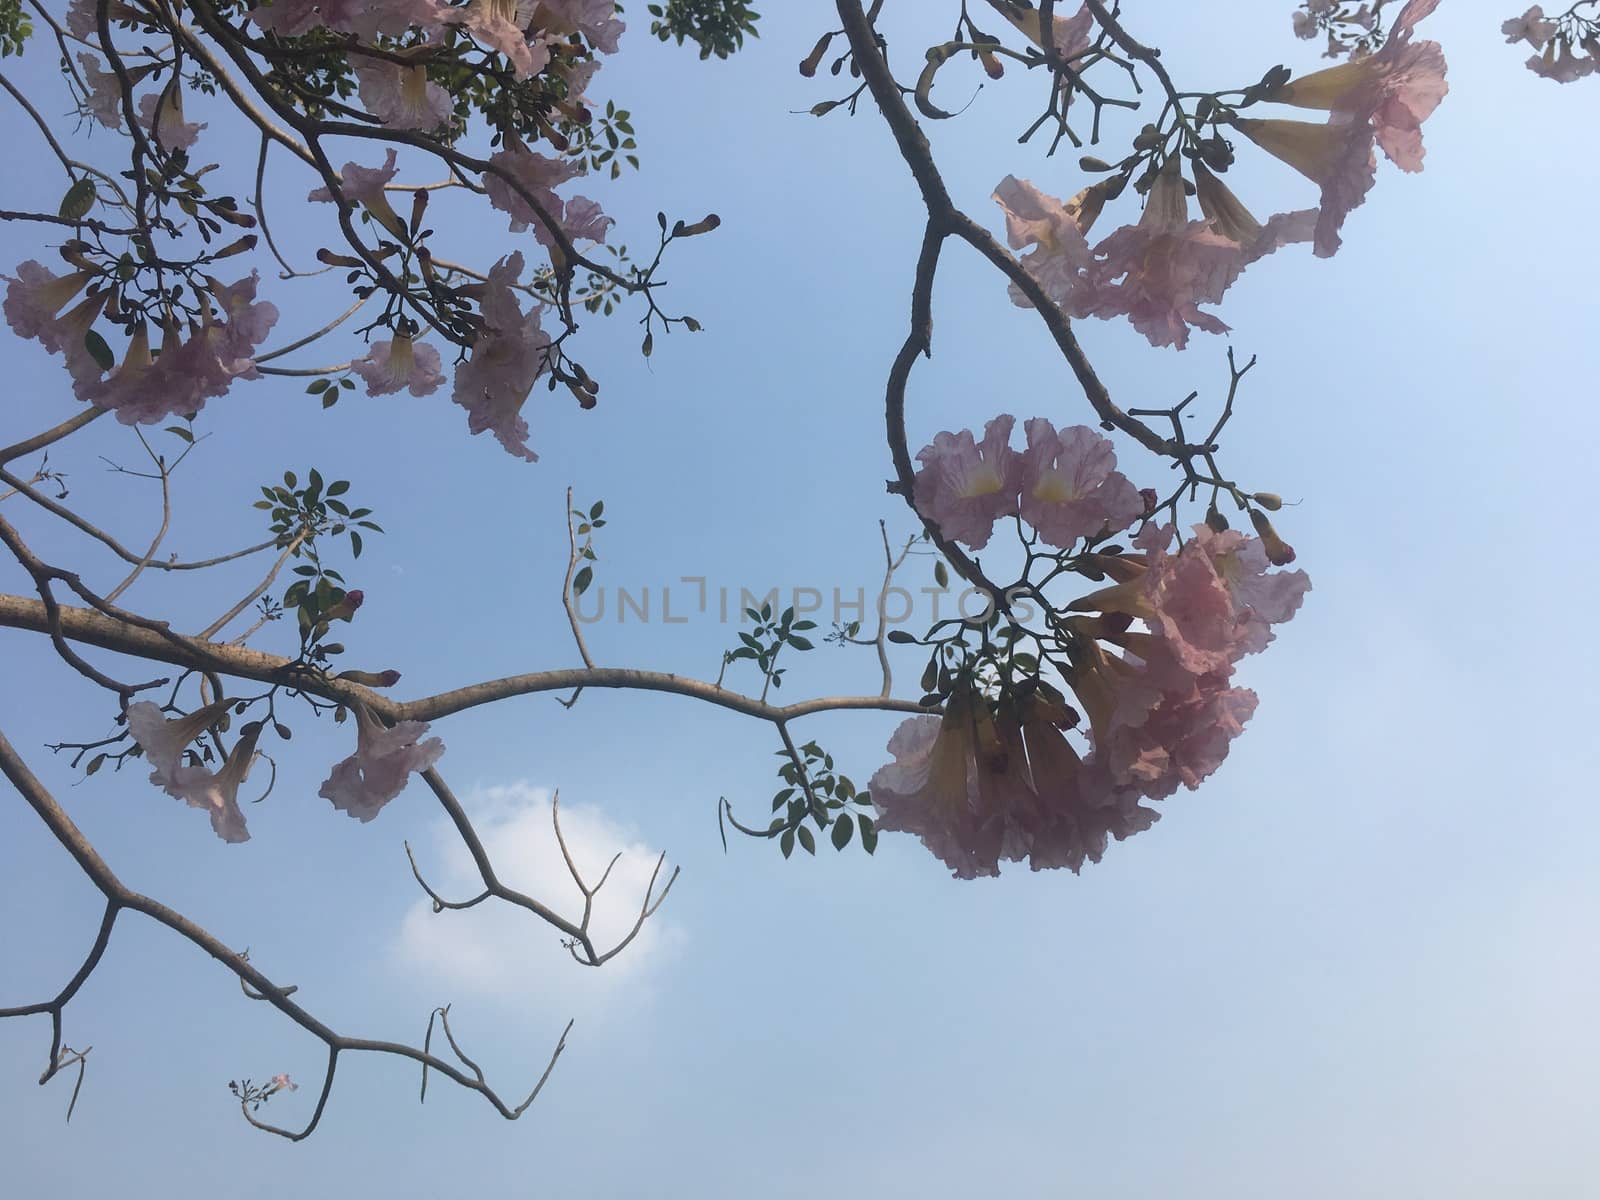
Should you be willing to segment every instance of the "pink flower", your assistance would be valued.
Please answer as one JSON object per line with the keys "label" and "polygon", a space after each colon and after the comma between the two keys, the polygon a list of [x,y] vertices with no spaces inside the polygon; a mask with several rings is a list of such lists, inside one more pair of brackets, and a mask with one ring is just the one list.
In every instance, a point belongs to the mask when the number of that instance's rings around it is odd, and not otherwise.
{"label": "pink flower", "polygon": [[1218,577],[1229,592],[1236,612],[1242,619],[1242,650],[1247,654],[1262,651],[1273,637],[1269,627],[1289,620],[1300,607],[1312,584],[1304,570],[1270,571],[1268,557],[1261,540],[1235,531],[1215,532],[1202,523],[1194,527],[1194,543],[1209,557]]}
{"label": "pink flower", "polygon": [[1258,696],[1248,689],[1226,687],[1227,672],[1201,675],[1190,694],[1165,694],[1140,724],[1118,726],[1104,745],[1097,745],[1093,757],[1104,761],[1113,781],[1157,801],[1173,794],[1181,784],[1193,791],[1225,761],[1232,739],[1238,736],[1258,705]]}
{"label": "pink flower", "polygon": [[366,382],[368,395],[388,395],[407,387],[412,396],[420,397],[430,394],[444,382],[439,351],[426,344],[416,344],[410,337],[398,336],[393,339],[375,342],[366,356],[352,364],[352,369]]}
{"label": "pink flower", "polygon": [[228,701],[220,701],[206,706],[182,717],[165,719],[159,706],[149,700],[129,704],[126,711],[127,728],[130,735],[140,746],[153,769],[150,781],[165,788],[171,784],[174,772],[182,762],[185,750],[198,736],[217,722],[228,709]]}
{"label": "pink flower", "polygon": [[229,706],[229,701],[216,702],[179,719],[167,720],[154,703],[142,701],[127,706],[127,727],[153,768],[149,782],[161,787],[170,795],[209,813],[214,831],[226,842],[237,843],[248,839],[244,816],[237,803],[237,792],[253,764],[260,725],[252,722],[236,743],[221,771],[215,774],[202,766],[184,763],[185,750],[194,739],[217,722]]}
{"label": "pink flower", "polygon": [[142,126],[152,134],[156,142],[165,150],[186,149],[194,144],[200,131],[206,128],[208,123],[190,123],[183,120],[182,88],[172,87],[158,92],[148,93],[140,98],[138,108]]}
{"label": "pink flower", "polygon": [[69,355],[68,364],[75,378],[74,391],[78,398],[114,412],[123,424],[151,423],[200,411],[208,399],[223,396],[238,379],[257,379],[253,353],[265,339],[279,316],[273,304],[254,300],[260,276],[254,273],[229,285],[210,278],[202,324],[190,327],[187,337],[175,324],[165,329],[160,354],[152,359],[146,330],[142,324],[135,330],[122,362],[108,376],[85,355],[76,365]]}
{"label": "pink flower", "polygon": [[1437,42],[1412,42],[1413,26],[1435,9],[1439,0],[1410,0],[1397,17],[1384,46],[1375,53],[1290,81],[1273,98],[1296,106],[1330,111],[1327,141],[1317,146],[1301,131],[1281,128],[1290,122],[1238,121],[1238,127],[1264,148],[1323,186],[1323,201],[1316,236],[1315,253],[1330,257],[1340,245],[1339,231],[1349,211],[1363,202],[1375,170],[1374,143],[1402,170],[1421,171],[1424,154],[1420,127],[1448,91],[1445,60]]}
{"label": "pink flower", "polygon": [[1240,246],[1214,232],[1207,221],[1189,221],[1178,158],[1174,157],[1158,176],[1149,193],[1144,214],[1138,224],[1118,229],[1094,248],[1096,263],[1090,268],[1088,285],[1073,297],[1074,315],[1107,318],[1123,315],[1154,345],[1186,346],[1190,327],[1216,333],[1226,332],[1229,327],[1213,315],[1199,310],[1199,303],[1218,303],[1246,264]]}
{"label": "pink flower", "polygon": [[1137,795],[1128,790],[1112,788],[1105,773],[1086,768],[1064,736],[1035,708],[1022,722],[1032,785],[1039,802],[1037,823],[1029,832],[1028,859],[1032,870],[1066,868],[1077,874],[1085,861],[1099,863],[1112,836],[1119,841],[1152,827],[1160,814],[1137,803]]}
{"label": "pink flower", "polygon": [[900,725],[888,744],[894,760],[874,774],[869,789],[880,830],[912,833],[960,879],[998,874],[1000,862],[1029,860],[1032,870],[1065,867],[1077,873],[1085,861],[1099,862],[1111,836],[1120,840],[1152,826],[1158,814],[1138,805],[1136,789],[1114,787],[1106,774],[1086,767],[1038,702],[1025,702],[1021,716],[991,714],[988,702],[969,692],[956,692],[942,717],[914,717]]}
{"label": "pink flower", "polygon": [[564,215],[563,201],[552,189],[585,172],[580,160],[549,157],[529,151],[519,142],[509,142],[506,148],[494,154],[490,160],[491,165],[514,179],[518,188],[497,174],[485,174],[484,185],[492,206],[511,215],[510,230],[521,233],[533,225],[536,237],[547,246],[553,244],[546,224],[522,193],[527,195],[543,209],[548,220],[560,223]]}
{"label": "pink flower", "polygon": [[1025,422],[1027,447],[1022,456],[1020,516],[1037,530],[1045,542],[1065,549],[1081,539],[1125,529],[1144,512],[1145,504],[1137,489],[1117,470],[1115,452],[1110,441],[1087,426],[1074,426],[1058,432],[1047,419],[1035,418]]}
{"label": "pink flower", "polygon": [[1201,162],[1196,161],[1191,165],[1195,176],[1197,199],[1211,231],[1237,244],[1243,252],[1243,262],[1248,265],[1286,245],[1312,241],[1318,216],[1317,210],[1311,209],[1275,214],[1263,226],[1221,180]]}
{"label": "pink flower", "polygon": [[167,788],[169,794],[184,801],[190,806],[207,812],[214,832],[227,843],[241,843],[249,839],[245,818],[238,804],[237,792],[249,773],[255,757],[255,746],[260,730],[259,724],[252,724],[235,745],[221,771],[214,774],[201,766],[183,765],[177,767]]}
{"label": "pink flower", "polygon": [[93,54],[81,53],[76,57],[89,93],[86,102],[91,113],[101,124],[109,128],[118,129],[122,126],[121,86],[114,72],[102,70],[98,59]]}
{"label": "pink flower", "polygon": [[298,1085],[292,1082],[288,1074],[279,1074],[272,1077],[268,1091],[275,1092],[283,1090],[298,1090]]}
{"label": "pink flower", "polygon": [[251,9],[248,18],[260,28],[285,37],[299,36],[319,27],[356,35],[371,44],[379,34],[399,36],[414,28],[430,33],[455,20],[450,8],[436,0],[268,0]]}
{"label": "pink flower", "polygon": [[16,276],[0,275],[8,284],[2,308],[8,324],[19,337],[39,340],[50,353],[61,352],[63,347],[58,335],[59,327],[58,313],[81,292],[92,276],[85,271],[59,277],[36,260],[27,260],[18,265]]}
{"label": "pink flower", "polygon": [[424,771],[433,765],[444,752],[444,744],[438,737],[420,740],[430,727],[425,722],[402,721],[386,729],[359,704],[353,707],[357,723],[357,748],[354,754],[337,764],[319,790],[319,796],[330,800],[335,808],[364,823],[371,820],[406,787],[412,772]]}
{"label": "pink flower", "polygon": [[[66,26],[73,36],[88,41],[96,38],[98,32],[96,0],[69,0],[66,17]],[[109,14],[110,19],[116,19]]]}
{"label": "pink flower", "polygon": [[581,33],[600,53],[613,54],[618,50],[618,40],[626,27],[617,17],[615,0],[542,0],[539,6],[540,23],[551,33],[559,34]]}
{"label": "pink flower", "polygon": [[540,328],[541,306],[536,304],[524,315],[512,291],[523,269],[523,258],[519,251],[499,261],[490,271],[480,304],[484,325],[474,342],[471,357],[456,368],[453,400],[468,410],[470,432],[475,435],[490,430],[507,451],[532,463],[539,457],[526,445],[529,431],[521,412],[533,385],[545,367],[545,353],[550,341]]}
{"label": "pink flower", "polygon": [[[369,204],[385,195],[384,189],[397,175],[396,152],[392,147],[387,150],[385,162],[381,167],[369,168],[353,162],[347,162],[340,171],[341,190],[346,199],[354,204]],[[335,196],[327,186],[310,191],[307,200],[321,202],[335,202]]]}
{"label": "pink flower", "polygon": [[1163,688],[1175,686],[1169,667],[1194,676],[1228,669],[1241,657],[1263,650],[1273,638],[1269,626],[1288,621],[1299,608],[1311,583],[1304,571],[1271,571],[1263,541],[1233,531],[1217,532],[1202,523],[1194,526],[1192,539],[1175,555],[1167,552],[1173,527],[1148,525],[1136,542],[1146,551],[1143,572],[1072,602],[1071,610],[1121,614],[1144,620],[1155,640],[1147,645],[1134,637],[1124,639],[1139,646],[1140,658],[1153,669],[1151,676]]}
{"label": "pink flower", "polygon": [[529,0],[471,0],[466,9],[464,23],[471,36],[481,44],[500,53],[511,63],[515,77],[524,80],[544,70],[550,60],[549,47],[543,40],[529,44],[527,29],[531,18]]}
{"label": "pink flower", "polygon": [[1277,119],[1238,119],[1234,125],[1250,140],[1321,187],[1321,202],[1315,230],[1314,253],[1321,257],[1332,257],[1341,243],[1339,232],[1349,212],[1363,203],[1376,178],[1376,158],[1371,130],[1353,123],[1333,121],[1323,124]]}
{"label": "pink flower", "polygon": [[603,212],[598,202],[582,196],[573,196],[565,205],[562,222],[563,228],[569,239],[575,242],[587,240],[602,244],[610,227],[614,224],[614,220]]}
{"label": "pink flower", "polygon": [[1563,39],[1555,39],[1547,43],[1543,54],[1530,56],[1526,63],[1527,68],[1539,76],[1563,83],[1569,83],[1595,72],[1600,66],[1600,59],[1591,51],[1591,57],[1581,57],[1573,54],[1569,43]]}
{"label": "pink flower", "polygon": [[443,87],[428,80],[426,68],[420,65],[406,66],[357,56],[354,62],[361,100],[370,113],[390,127],[405,129],[432,130],[449,122],[453,109],[451,98]]}
{"label": "pink flower", "polygon": [[915,477],[914,495],[916,510],[948,539],[962,542],[977,551],[989,542],[995,520],[1017,513],[1022,464],[1019,456],[1008,445],[1015,418],[1004,414],[986,423],[984,441],[979,445],[970,431],[942,432],[916,456],[921,466]]}
{"label": "pink flower", "polygon": [[1541,5],[1532,5],[1520,18],[1513,18],[1504,22],[1501,27],[1508,44],[1525,41],[1536,50],[1543,48],[1546,42],[1556,33],[1557,23],[1546,19]]}
{"label": "pink flower", "polygon": [[[379,223],[393,235],[404,237],[405,227],[387,199],[387,187],[398,173],[396,150],[392,147],[387,150],[384,165],[374,168],[365,167],[353,162],[346,162],[340,172],[340,190],[346,202],[366,208]],[[325,186],[308,192],[308,201],[336,203],[336,198],[331,188]]]}
{"label": "pink flower", "polygon": [[1315,16],[1308,12],[1302,11],[1296,11],[1292,17],[1293,26],[1295,35],[1302,39],[1311,39],[1316,37],[1318,28]]}
{"label": "pink flower", "polygon": [[914,717],[899,726],[888,745],[896,760],[875,773],[869,785],[880,830],[912,833],[960,879],[997,875],[1001,858],[1018,858],[1027,851],[1016,821],[1037,803],[1026,777],[1026,760],[1018,737],[1013,733],[1006,746],[985,711],[981,719],[989,734],[980,741],[980,709],[985,702],[959,692],[948,701],[944,718]]}
{"label": "pink flower", "polygon": [[[1058,14],[1054,16],[1051,33],[1051,46],[1062,58],[1069,58],[1086,50],[1093,27],[1093,16],[1085,2],[1071,17]],[[1042,48],[1043,43],[1040,33],[1040,21],[1036,6],[1026,6],[1019,4],[997,6],[1003,16],[1032,42]]]}
{"label": "pink flower", "polygon": [[[996,188],[992,196],[1005,214],[1008,244],[1017,251],[1032,246],[1032,250],[1021,258],[1021,263],[1054,303],[1069,308],[1092,258],[1077,211],[1039,190],[1032,183],[1007,175]],[[1013,302],[1025,308],[1030,304],[1013,283],[1009,291]]]}

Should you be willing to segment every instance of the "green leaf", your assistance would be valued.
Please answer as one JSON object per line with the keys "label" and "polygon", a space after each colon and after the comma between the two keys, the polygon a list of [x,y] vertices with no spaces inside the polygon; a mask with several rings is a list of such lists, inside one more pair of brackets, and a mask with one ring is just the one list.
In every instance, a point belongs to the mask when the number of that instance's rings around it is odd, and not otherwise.
{"label": "green leaf", "polygon": [[589,516],[591,520],[598,520],[602,515],[604,511],[604,501],[596,501],[594,505],[590,508]]}
{"label": "green leaf", "polygon": [[845,813],[834,822],[830,837],[831,842],[836,850],[843,850],[849,842],[854,831],[854,823],[850,814]]}
{"label": "green leaf", "polygon": [[578,571],[573,580],[573,590],[575,595],[581,595],[586,591],[592,581],[593,573],[592,567],[586,565]]}
{"label": "green leaf", "polygon": [[85,348],[97,365],[104,371],[111,371],[115,365],[115,356],[103,337],[95,330],[91,328],[84,334],[84,344]]}
{"label": "green leaf", "polygon": [[348,480],[338,480],[331,484],[326,488],[325,495],[329,497],[339,496],[348,491],[350,484]]}
{"label": "green leaf", "polygon": [[916,642],[916,637],[907,631],[899,630],[892,630],[887,635],[887,640],[900,644],[912,644]]}
{"label": "green leaf", "polygon": [[937,561],[934,566],[934,575],[936,583],[940,588],[948,588],[949,584],[949,574],[946,565],[943,561]]}
{"label": "green leaf", "polygon": [[[878,841],[878,834],[873,818],[864,814],[859,817],[861,836],[861,844],[868,854],[874,854]],[[863,797],[867,794],[863,793]]]}
{"label": "green leaf", "polygon": [[351,542],[353,557],[358,558],[362,555],[363,543],[360,533],[350,530],[349,537]]}
{"label": "green leaf", "polygon": [[59,208],[59,215],[66,220],[76,221],[85,217],[92,208],[97,198],[95,184],[90,178],[84,177],[74,182],[64,195]]}
{"label": "green leaf", "polygon": [[795,831],[798,841],[808,854],[815,855],[815,839],[809,828],[805,826],[798,826]]}
{"label": "green leaf", "polygon": [[795,832],[792,828],[784,831],[780,838],[780,848],[784,858],[787,859],[791,856],[794,846],[795,836]]}
{"label": "green leaf", "polygon": [[791,635],[787,640],[789,644],[799,650],[806,651],[814,649],[813,643],[804,637],[796,635]]}

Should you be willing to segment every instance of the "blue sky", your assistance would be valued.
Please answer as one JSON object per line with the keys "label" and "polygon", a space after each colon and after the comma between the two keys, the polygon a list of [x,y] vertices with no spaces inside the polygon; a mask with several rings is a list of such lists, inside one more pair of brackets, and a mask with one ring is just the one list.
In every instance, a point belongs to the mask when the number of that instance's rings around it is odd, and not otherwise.
{"label": "blue sky", "polygon": [[[1598,658],[1585,626],[1600,573],[1583,536],[1595,417],[1592,80],[1561,87],[1531,76],[1488,5],[1457,3],[1423,26],[1446,46],[1452,92],[1426,129],[1427,171],[1407,177],[1387,164],[1331,262],[1291,249],[1254,266],[1228,296],[1229,339],[1197,335],[1186,353],[1152,350],[1126,328],[1088,321],[1079,332],[1115,397],[1130,407],[1220,395],[1226,346],[1259,356],[1225,447],[1230,470],[1295,502],[1279,523],[1317,585],[1302,613],[1240,674],[1262,705],[1221,773],[1091,870],[958,883],[913,841],[784,863],[769,845],[718,841],[717,797],[758,816],[773,789],[775,737],[761,724],[672,697],[589,693],[570,712],[539,696],[439,722],[445,770],[517,880],[561,897],[544,824],[553,787],[586,854],[627,847],[616,903],[629,905],[655,851],[683,870],[647,941],[598,973],[566,964],[551,930],[501,914],[428,916],[406,866],[403,839],[449,881],[453,849],[425,790],[414,786],[369,826],[344,819],[314,794],[347,734],[300,718],[245,846],[229,846],[133,772],[81,781],[43,745],[99,735],[111,712],[31,635],[0,632],[0,724],[127,881],[200,920],[344,1032],[417,1041],[432,1006],[450,1001],[456,1032],[508,1094],[536,1076],[568,1017],[578,1022],[544,1097],[516,1124],[444,1085],[418,1107],[415,1072],[395,1061],[348,1059],[318,1135],[296,1146],[248,1130],[225,1092],[231,1077],[317,1079],[323,1050],[166,931],[127,917],[102,968],[67,1013],[68,1042],[96,1047],[74,1120],[61,1122],[70,1082],[35,1087],[49,1035],[43,1018],[0,1024],[0,1102],[7,1192],[18,1196],[339,1194],[777,1197],[1017,1193],[1107,1198],[1588,1197],[1595,1172],[1597,817],[1589,784]],[[476,438],[446,398],[350,398],[328,414],[284,380],[241,387],[199,422],[212,435],[180,473],[172,549],[201,556],[256,540],[255,484],[310,465],[346,479],[386,526],[350,576],[369,596],[345,643],[361,666],[401,668],[405,695],[577,661],[559,611],[564,488],[607,504],[599,580],[637,590],[703,574],[714,586],[871,588],[881,572],[877,519],[909,532],[908,514],[883,493],[882,379],[903,330],[921,208],[877,115],[794,116],[833,92],[794,73],[831,6],[767,6],[761,39],[731,62],[707,64],[644,37],[642,11],[595,89],[634,109],[644,170],[597,189],[630,245],[649,243],[656,213],[725,220],[671,261],[672,296],[706,331],[662,340],[646,365],[628,314],[584,328],[585,360],[604,383],[596,411],[536,392],[530,467]],[[936,297],[936,351],[911,388],[912,446],[1007,411],[1073,424],[1088,414],[1036,319],[1011,306],[994,272],[953,246]],[[22,1003],[58,988],[93,936],[97,898],[29,815],[0,805],[0,1003]],[[1311,70],[1316,49],[1290,37],[1287,3],[1152,6],[1139,27],[1192,86],[1233,86],[1280,62]],[[1082,185],[1072,160],[1014,144],[1036,92],[1010,76],[930,134],[958,203],[999,229],[987,194],[1009,172],[1064,196]],[[97,459],[135,460],[129,433],[104,421],[54,455],[79,503],[135,543],[149,536],[156,498]],[[597,661],[712,676],[734,629],[699,616],[683,625],[599,622],[587,634]],[[0,442],[41,429],[72,411],[57,363],[12,339]],[[128,602],[197,628],[253,582],[255,562],[199,590],[144,579]],[[853,714],[805,724],[859,781],[881,764],[894,716]],[[825,647],[795,663],[785,695],[876,690],[873,655]],[[108,584],[117,564],[8,500],[4,511],[45,552]],[[1260,213],[1311,202],[1310,187],[1276,163],[1241,164],[1239,191]],[[343,307],[321,282],[277,290],[280,345]],[[902,63],[946,31],[949,5],[897,4],[887,26]],[[297,199],[312,182],[281,167],[279,223],[307,257],[319,234]],[[460,222],[461,253],[484,263],[522,243],[493,219]],[[14,123],[22,168],[0,191],[8,205],[50,170],[29,130]],[[4,227],[0,266],[37,254],[25,231]],[[271,1104],[285,1123],[310,1112],[309,1089]],[[1123,445],[1122,468],[1149,480],[1152,463]]]}

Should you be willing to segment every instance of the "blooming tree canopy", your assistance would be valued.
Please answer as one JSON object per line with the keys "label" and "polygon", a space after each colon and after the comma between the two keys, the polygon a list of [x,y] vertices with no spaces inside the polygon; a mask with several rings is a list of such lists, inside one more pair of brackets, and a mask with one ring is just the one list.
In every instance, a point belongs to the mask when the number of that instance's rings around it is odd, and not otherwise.
{"label": "blooming tree canopy", "polygon": [[[294,755],[292,721],[341,725],[350,753],[324,765],[319,803],[366,826],[407,789],[427,792],[459,830],[483,889],[462,898],[438,893],[415,856],[410,867],[437,915],[486,902],[518,906],[594,968],[621,952],[666,899],[676,874],[658,862],[627,937],[600,945],[588,920],[503,884],[449,783],[451,726],[484,704],[546,691],[578,704],[586,687],[662,691],[746,715],[768,727],[781,764],[768,818],[721,800],[722,828],[809,854],[907,833],[961,880],[1013,869],[1080,871],[1158,820],[1162,805],[1216,775],[1265,696],[1247,686],[1251,667],[1307,601],[1312,581],[1279,526],[1284,502],[1226,452],[1254,358],[1162,408],[1119,405],[1082,344],[1104,322],[1128,325],[1159,355],[1186,351],[1226,331],[1227,293],[1247,269],[1269,282],[1278,254],[1336,255],[1346,237],[1374,236],[1356,210],[1425,165],[1425,125],[1449,92],[1445,54],[1426,29],[1439,0],[1347,5],[1311,0],[1293,13],[1293,34],[1325,40],[1333,65],[1253,63],[1219,79],[1175,80],[1159,54],[1160,13],[1105,0],[933,4],[954,32],[934,44],[892,48],[877,26],[884,0],[818,6],[818,39],[799,61],[819,120],[879,120],[919,194],[920,253],[909,281],[910,331],[886,355],[884,471],[913,539],[981,603],[921,630],[842,624],[820,638],[878,653],[882,693],[777,703],[785,664],[820,640],[802,613],[758,605],[715,680],[595,664],[575,610],[595,578],[604,504],[568,505],[569,561],[556,564],[575,661],[433,694],[404,693],[402,646],[358,667],[343,641],[361,623],[360,553],[384,528],[331,471],[262,467],[257,538],[210,561],[162,556],[165,521],[146,552],[125,548],[58,488],[75,432],[109,417],[145,450],[160,489],[204,435],[250,397],[301,387],[329,408],[359,393],[385,400],[384,421],[404,420],[400,397],[453,413],[462,436],[440,454],[509,455],[539,472],[553,455],[539,422],[549,398],[588,411],[606,399],[607,367],[585,345],[593,323],[633,315],[645,357],[663,335],[702,331],[676,301],[665,270],[687,275],[721,221],[701,208],[626,231],[606,212],[607,186],[640,163],[629,111],[591,100],[597,74],[641,36],[694,44],[702,58],[733,55],[758,25],[744,0],[466,0],[0,0],[0,53],[60,62],[47,97],[9,82],[13,137],[43,139],[58,169],[50,178],[7,179],[2,219],[35,234],[37,253],[0,266],[8,329],[59,361],[72,415],[0,447],[0,532],[10,571],[0,624],[49,641],[61,668],[93,684],[102,702],[55,749],[89,778],[204,813],[227,854],[267,820],[277,758]],[[246,955],[121,880],[0,730],[0,771],[105,898],[104,920],[81,968],[54,997],[0,1009],[0,1016],[49,1016],[45,1079],[86,1062],[65,1040],[68,1008],[125,914],[142,913],[221,962],[247,990],[328,1045],[328,1073],[292,1124],[268,1122],[299,1086],[282,1072],[232,1086],[250,1124],[298,1140],[318,1127],[341,1054],[396,1054],[473,1092],[513,1119],[539,1095],[503,1099],[458,1045],[440,1008],[420,1049],[333,1031]],[[954,244],[971,248],[1059,354],[1079,401],[974,404],[969,427],[907,442],[914,368],[935,349],[930,306],[941,261]],[[958,208],[929,138],[979,77],[1025,91],[1040,106],[986,212]],[[128,594],[143,577],[207,568],[256,556],[271,563],[244,596],[215,597],[216,621],[184,629]],[[1537,73],[1568,83],[1600,63],[1592,0],[1554,17],[1535,6],[1503,27]],[[898,713],[883,760],[845,768],[793,727],[818,712]],[[126,577],[102,582],[37,552],[16,509],[70,526],[126,561]],[[322,239],[308,259],[274,235],[271,188],[288,178]],[[307,315],[298,288],[322,272],[343,281],[348,308]],[[1229,172],[1246,157],[1282,179],[1281,199],[1236,192]],[[461,262],[465,224],[494,227],[499,253]],[[918,688],[896,692],[891,657],[918,670]],[[565,858],[586,901],[605,884]],[[885,534],[886,587],[901,563]]]}

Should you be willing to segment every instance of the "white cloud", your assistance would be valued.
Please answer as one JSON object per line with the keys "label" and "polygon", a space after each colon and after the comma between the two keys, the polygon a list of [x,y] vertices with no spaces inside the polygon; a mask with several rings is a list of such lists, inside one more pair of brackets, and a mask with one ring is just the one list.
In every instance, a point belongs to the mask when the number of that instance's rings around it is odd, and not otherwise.
{"label": "white cloud", "polygon": [[[684,934],[671,917],[671,896],[620,955],[598,968],[579,966],[562,944],[562,933],[524,909],[492,899],[468,910],[436,913],[425,896],[405,913],[393,943],[393,957],[402,969],[441,981],[459,994],[515,1004],[523,1012],[530,1008],[591,1011],[646,998]],[[553,830],[549,790],[522,783],[479,790],[463,801],[501,882],[536,899],[576,923],[583,911],[582,896],[565,865]],[[561,831],[578,869],[591,888],[600,879],[613,855],[621,855],[595,900],[589,930],[601,954],[625,937],[637,918],[659,854],[597,808],[561,800]],[[456,901],[477,894],[483,887],[470,856],[453,826],[440,820],[426,844],[413,847],[422,875],[443,898]],[[657,896],[673,870],[669,861],[655,884]]]}

